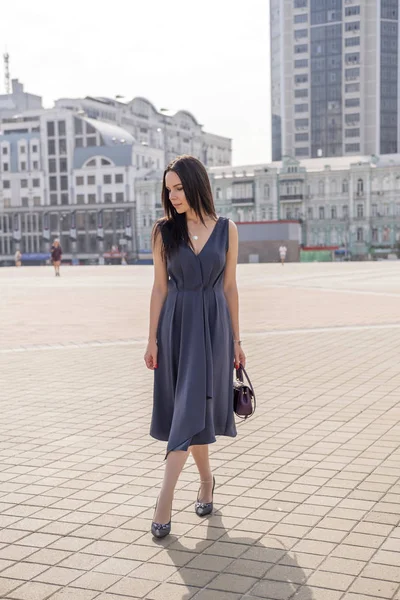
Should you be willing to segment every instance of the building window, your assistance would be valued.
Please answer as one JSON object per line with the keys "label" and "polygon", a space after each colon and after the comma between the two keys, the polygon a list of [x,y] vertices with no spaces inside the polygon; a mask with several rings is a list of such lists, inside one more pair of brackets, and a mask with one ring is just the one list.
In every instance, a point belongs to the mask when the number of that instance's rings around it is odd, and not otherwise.
{"label": "building window", "polygon": [[83,147],[83,138],[76,138],[75,141],[75,147],[77,148],[79,148]]}
{"label": "building window", "polygon": [[68,168],[67,159],[65,158],[60,158],[59,163],[59,168],[61,173],[63,173],[67,172]]}
{"label": "building window", "polygon": [[298,75],[295,75],[294,79],[295,83],[295,85],[297,85],[308,82],[308,74],[302,74]]}
{"label": "building window", "polygon": [[311,207],[310,206],[307,210],[307,215],[308,219],[313,219],[313,208]]}
{"label": "building window", "polygon": [[8,172],[9,170],[9,164],[7,163],[3,163],[3,171],[4,171]]}
{"label": "building window", "polygon": [[306,29],[296,29],[294,32],[294,39],[297,41],[301,39],[309,37],[308,36],[308,30]]}
{"label": "building window", "polygon": [[359,78],[360,74],[360,68],[358,67],[354,67],[352,68],[346,68],[345,71],[345,77],[347,81],[349,80],[353,80]]}
{"label": "building window", "polygon": [[107,166],[111,165],[111,162],[109,160],[102,158],[101,161],[101,165],[103,166]]}
{"label": "building window", "polygon": [[324,218],[325,220],[325,211],[324,207],[319,207],[319,219],[323,220]]}
{"label": "building window", "polygon": [[364,240],[364,232],[363,228],[357,228],[357,242],[363,242]]}
{"label": "building window", "polygon": [[378,214],[378,205],[376,204],[372,204],[371,207],[371,213],[373,217],[376,217]]}
{"label": "building window", "polygon": [[309,152],[309,148],[307,147],[302,147],[300,148],[296,148],[295,150],[295,154],[297,157],[308,156]]}
{"label": "building window", "polygon": [[22,197],[21,199],[22,207],[28,207],[29,202],[27,197]]}
{"label": "building window", "polygon": [[307,7],[307,0],[294,0],[294,8],[302,8]]}
{"label": "building window", "polygon": [[34,206],[40,206],[41,204],[41,197],[39,196],[34,196],[33,198],[33,202]]}
{"label": "building window", "polygon": [[58,203],[58,199],[57,194],[50,194],[50,205],[57,205]]}
{"label": "building window", "polygon": [[59,142],[59,152],[61,155],[67,153],[67,148],[66,139],[60,139]]}
{"label": "building window", "polygon": [[84,200],[84,194],[79,194],[76,196],[77,204],[83,205],[85,203]]}
{"label": "building window", "polygon": [[8,180],[3,180],[3,189],[10,189],[10,181]]}
{"label": "building window", "polygon": [[345,117],[345,121],[346,125],[354,125],[360,122],[360,113],[353,113],[349,114],[346,114]]}
{"label": "building window", "polygon": [[360,44],[360,37],[359,36],[355,37],[345,38],[345,47],[350,47],[359,46]]}
{"label": "building window", "polygon": [[8,149],[7,147],[3,147],[2,150],[2,154],[4,155],[8,155]]}
{"label": "building window", "polygon": [[308,96],[308,90],[307,88],[304,88],[300,89],[296,89],[295,92],[295,98],[307,98]]}
{"label": "building window", "polygon": [[76,179],[76,185],[79,186],[84,185],[84,177],[82,176],[77,176]]}
{"label": "building window", "polygon": [[26,152],[26,147],[24,146],[20,146],[20,152],[21,154],[25,154]]}
{"label": "building window", "polygon": [[112,203],[112,193],[105,193],[104,196],[104,202],[107,203]]}
{"label": "building window", "polygon": [[295,140],[296,142],[300,142],[309,141],[309,134],[307,133],[299,133],[295,134]]}
{"label": "building window", "polygon": [[360,128],[353,128],[351,129],[346,129],[345,132],[345,137],[349,138],[360,137]]}
{"label": "building window", "polygon": [[220,200],[222,197],[221,188],[217,188],[216,191],[216,200]]}
{"label": "building window", "polygon": [[33,170],[37,170],[39,169],[39,165],[38,161],[33,161],[33,166],[32,164]]}
{"label": "building window", "polygon": [[69,203],[69,197],[67,193],[62,193],[61,196],[61,204],[64,205],[68,205]]}
{"label": "building window", "polygon": [[345,103],[345,105],[347,108],[352,107],[359,107],[360,105],[360,99],[358,98],[346,98]]}
{"label": "building window", "polygon": [[49,121],[48,123],[47,121],[47,136],[50,137],[54,137],[55,133],[55,124],[53,121]]}
{"label": "building window", "polygon": [[96,180],[95,176],[88,176],[87,179],[87,184],[90,185],[95,185],[96,181]]}
{"label": "building window", "polygon": [[61,186],[61,190],[68,190],[68,177],[66,176],[61,176],[60,181]]}
{"label": "building window", "polygon": [[360,13],[360,6],[351,6],[345,8],[345,16],[350,16],[359,15]]}
{"label": "building window", "polygon": [[51,155],[55,155],[56,153],[56,151],[55,140],[49,140],[48,143],[48,154]]}
{"label": "building window", "polygon": [[96,145],[96,137],[87,137],[87,146],[90,147],[95,147]]}
{"label": "building window", "polygon": [[385,216],[389,216],[390,214],[390,205],[386,203],[384,205],[384,214]]}
{"label": "building window", "polygon": [[20,170],[22,171],[26,171],[26,162],[21,162],[20,165]]}
{"label": "building window", "polygon": [[[360,91],[360,83],[347,83],[349,84],[345,84],[345,92],[348,93],[355,93]],[[349,116],[348,114],[347,116]]]}
{"label": "building window", "polygon": [[58,189],[57,182],[57,177],[53,176],[52,175],[49,179],[50,186],[50,190],[52,191],[56,191]]}
{"label": "building window", "polygon": [[32,183],[33,187],[40,187],[40,179],[36,178],[34,178]]}
{"label": "building window", "polygon": [[297,44],[294,46],[294,50],[295,54],[304,53],[308,52],[308,44]]}
{"label": "building window", "polygon": [[57,170],[57,166],[56,159],[49,159],[48,163],[49,165],[49,172],[51,173],[55,173]]}
{"label": "building window", "polygon": [[299,60],[295,60],[294,63],[295,68],[308,68],[308,59],[297,59]]}
{"label": "building window", "polygon": [[269,199],[270,197],[270,188],[269,184],[265,184],[264,187],[264,199]]}
{"label": "building window", "polygon": [[353,52],[351,53],[347,53],[345,56],[346,65],[347,64],[359,64],[360,62],[360,53],[358,52]]}
{"label": "building window", "polygon": [[305,14],[303,14],[295,15],[294,19],[294,23],[296,24],[300,23],[304,23],[308,22],[308,16],[306,12]]}
{"label": "building window", "polygon": [[337,217],[337,211],[336,206],[332,206],[331,209],[331,217],[332,219],[336,219]]}
{"label": "building window", "polygon": [[356,153],[360,151],[360,144],[358,143],[355,143],[351,144],[346,144],[345,147],[345,151],[348,152],[356,152]]}
{"label": "building window", "polygon": [[363,204],[358,204],[357,207],[357,218],[363,218],[364,216],[364,208]]}
{"label": "building window", "polygon": [[124,178],[123,174],[116,174],[115,177],[115,183],[122,183],[124,182]]}
{"label": "building window", "polygon": [[117,192],[116,195],[116,202],[124,202],[124,193],[122,192]]}
{"label": "building window", "polygon": [[96,159],[93,159],[89,160],[86,164],[87,167],[96,167]]}
{"label": "building window", "polygon": [[308,112],[309,107],[308,103],[303,103],[301,104],[296,104],[295,107],[295,113]]}
{"label": "building window", "polygon": [[342,217],[346,219],[348,218],[348,207],[347,205],[343,205],[342,208]]}
{"label": "building window", "polygon": [[318,190],[319,194],[324,195],[325,193],[325,185],[323,180],[320,180],[318,184]]}
{"label": "building window", "polygon": [[357,192],[358,194],[362,194],[364,191],[364,186],[363,179],[359,178],[357,182]]}
{"label": "building window", "polygon": [[96,204],[96,194],[88,194],[88,203],[91,204]]}
{"label": "building window", "polygon": [[112,180],[111,175],[104,175],[103,178],[103,183],[106,184],[111,184],[112,182]]}
{"label": "building window", "polygon": [[377,228],[373,228],[372,231],[372,242],[378,242],[378,230]]}
{"label": "building window", "polygon": [[348,32],[352,31],[356,31],[360,30],[360,21],[351,21],[345,23],[345,31]]}
{"label": "building window", "polygon": [[21,179],[20,182],[20,187],[23,188],[27,188],[28,186],[28,180],[26,179]]}
{"label": "building window", "polygon": [[66,123],[63,119],[63,121],[58,121],[58,135],[61,136],[65,136],[66,134]]}
{"label": "building window", "polygon": [[35,143],[35,145],[32,145],[32,153],[37,153],[38,151],[38,147]]}

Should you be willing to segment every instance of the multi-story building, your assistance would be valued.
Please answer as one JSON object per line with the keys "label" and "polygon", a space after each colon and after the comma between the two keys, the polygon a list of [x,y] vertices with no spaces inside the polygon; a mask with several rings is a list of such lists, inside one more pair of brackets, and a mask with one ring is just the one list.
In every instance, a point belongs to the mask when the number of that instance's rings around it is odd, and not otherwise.
{"label": "multi-story building", "polygon": [[93,97],[87,97],[82,99],[61,99],[56,101],[56,107],[83,112],[87,117],[101,120],[125,128],[140,144],[163,150],[165,165],[180,154],[190,154],[197,157],[207,166],[215,166],[230,165],[232,158],[232,148],[231,139],[203,131],[203,127],[190,112],[183,110],[173,113],[165,109],[158,111],[150,101],[139,96],[126,104],[116,99]]}
{"label": "multi-story building", "polygon": [[137,98],[128,105],[107,99],[87,98],[82,101],[59,101],[54,109],[43,110],[40,98],[25,93],[19,82],[13,82],[13,93],[0,98],[0,108],[6,111],[0,122],[0,264],[10,263],[16,248],[20,249],[27,260],[48,252],[52,239],[59,236],[66,260],[96,263],[116,245],[133,260],[149,252],[151,245],[151,228],[161,209],[154,190],[146,191],[146,179],[155,180],[160,184],[165,163],[181,153],[190,153],[210,164],[229,165],[231,158],[231,140],[217,135],[206,133],[190,113],[182,111],[172,115],[164,111],[159,112],[145,99]]}
{"label": "multi-story building", "polygon": [[52,239],[59,236],[66,258],[97,262],[111,246],[122,246],[132,256],[137,255],[135,179],[163,166],[164,157],[162,149],[153,148],[137,143],[131,134],[119,126],[86,117],[65,109],[27,111],[21,115],[2,120],[0,140],[0,262],[9,261],[17,246],[25,255],[47,252]]}
{"label": "multi-story building", "polygon": [[399,0],[270,0],[271,43],[272,159],[279,160],[285,155],[306,158],[398,153],[400,149],[399,85]]}
{"label": "multi-story building", "polygon": [[[286,156],[283,161],[260,165],[238,167],[212,167],[209,171],[217,212],[238,222],[284,220],[299,220],[302,224],[302,245],[307,246],[335,246],[345,248],[355,257],[363,257],[376,250],[389,250],[398,246],[400,238],[400,155],[385,155],[381,157],[371,156],[339,157],[327,159],[310,159],[302,161]],[[137,196],[142,199],[139,203],[142,207],[146,198],[146,211],[149,221],[143,215],[143,226],[148,227],[139,233],[140,248],[150,249],[151,219],[163,215],[160,200],[161,186],[159,176],[136,179]]]}

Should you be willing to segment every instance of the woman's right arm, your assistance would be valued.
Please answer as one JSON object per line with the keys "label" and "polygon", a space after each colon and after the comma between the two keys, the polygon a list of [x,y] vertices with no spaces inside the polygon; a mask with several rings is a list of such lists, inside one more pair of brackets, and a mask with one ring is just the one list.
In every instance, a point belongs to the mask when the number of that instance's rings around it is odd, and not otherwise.
{"label": "woman's right arm", "polygon": [[154,370],[157,366],[157,342],[156,337],[160,314],[168,292],[168,279],[166,263],[162,253],[162,241],[160,231],[154,236],[153,249],[154,275],[154,281],[151,295],[150,306],[150,320],[148,344],[144,358],[148,369]]}

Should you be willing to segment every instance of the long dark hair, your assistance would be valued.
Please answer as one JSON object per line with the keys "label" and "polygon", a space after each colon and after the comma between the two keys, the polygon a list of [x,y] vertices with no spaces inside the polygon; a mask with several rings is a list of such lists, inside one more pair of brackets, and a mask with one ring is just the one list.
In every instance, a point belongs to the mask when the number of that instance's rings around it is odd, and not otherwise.
{"label": "long dark hair", "polygon": [[182,155],[173,160],[164,171],[161,197],[165,216],[156,223],[153,230],[153,244],[158,234],[161,234],[163,255],[168,257],[177,250],[182,241],[187,244],[192,245],[188,232],[185,214],[179,214],[170,202],[168,189],[166,187],[166,174],[171,171],[177,174],[182,184],[186,199],[190,207],[204,224],[204,215],[217,218],[210,182],[206,169],[198,159],[189,155]]}

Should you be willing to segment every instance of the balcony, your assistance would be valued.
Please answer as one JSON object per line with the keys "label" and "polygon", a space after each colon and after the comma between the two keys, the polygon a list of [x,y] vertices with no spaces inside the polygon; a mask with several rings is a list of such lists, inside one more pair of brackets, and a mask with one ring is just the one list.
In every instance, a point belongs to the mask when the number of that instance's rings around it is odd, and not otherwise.
{"label": "balcony", "polygon": [[304,198],[304,195],[302,194],[281,194],[280,197],[280,201],[283,202],[302,202]]}
{"label": "balcony", "polygon": [[239,205],[247,206],[249,205],[253,205],[255,201],[254,197],[250,198],[233,198],[232,201],[232,205],[236,206]]}

